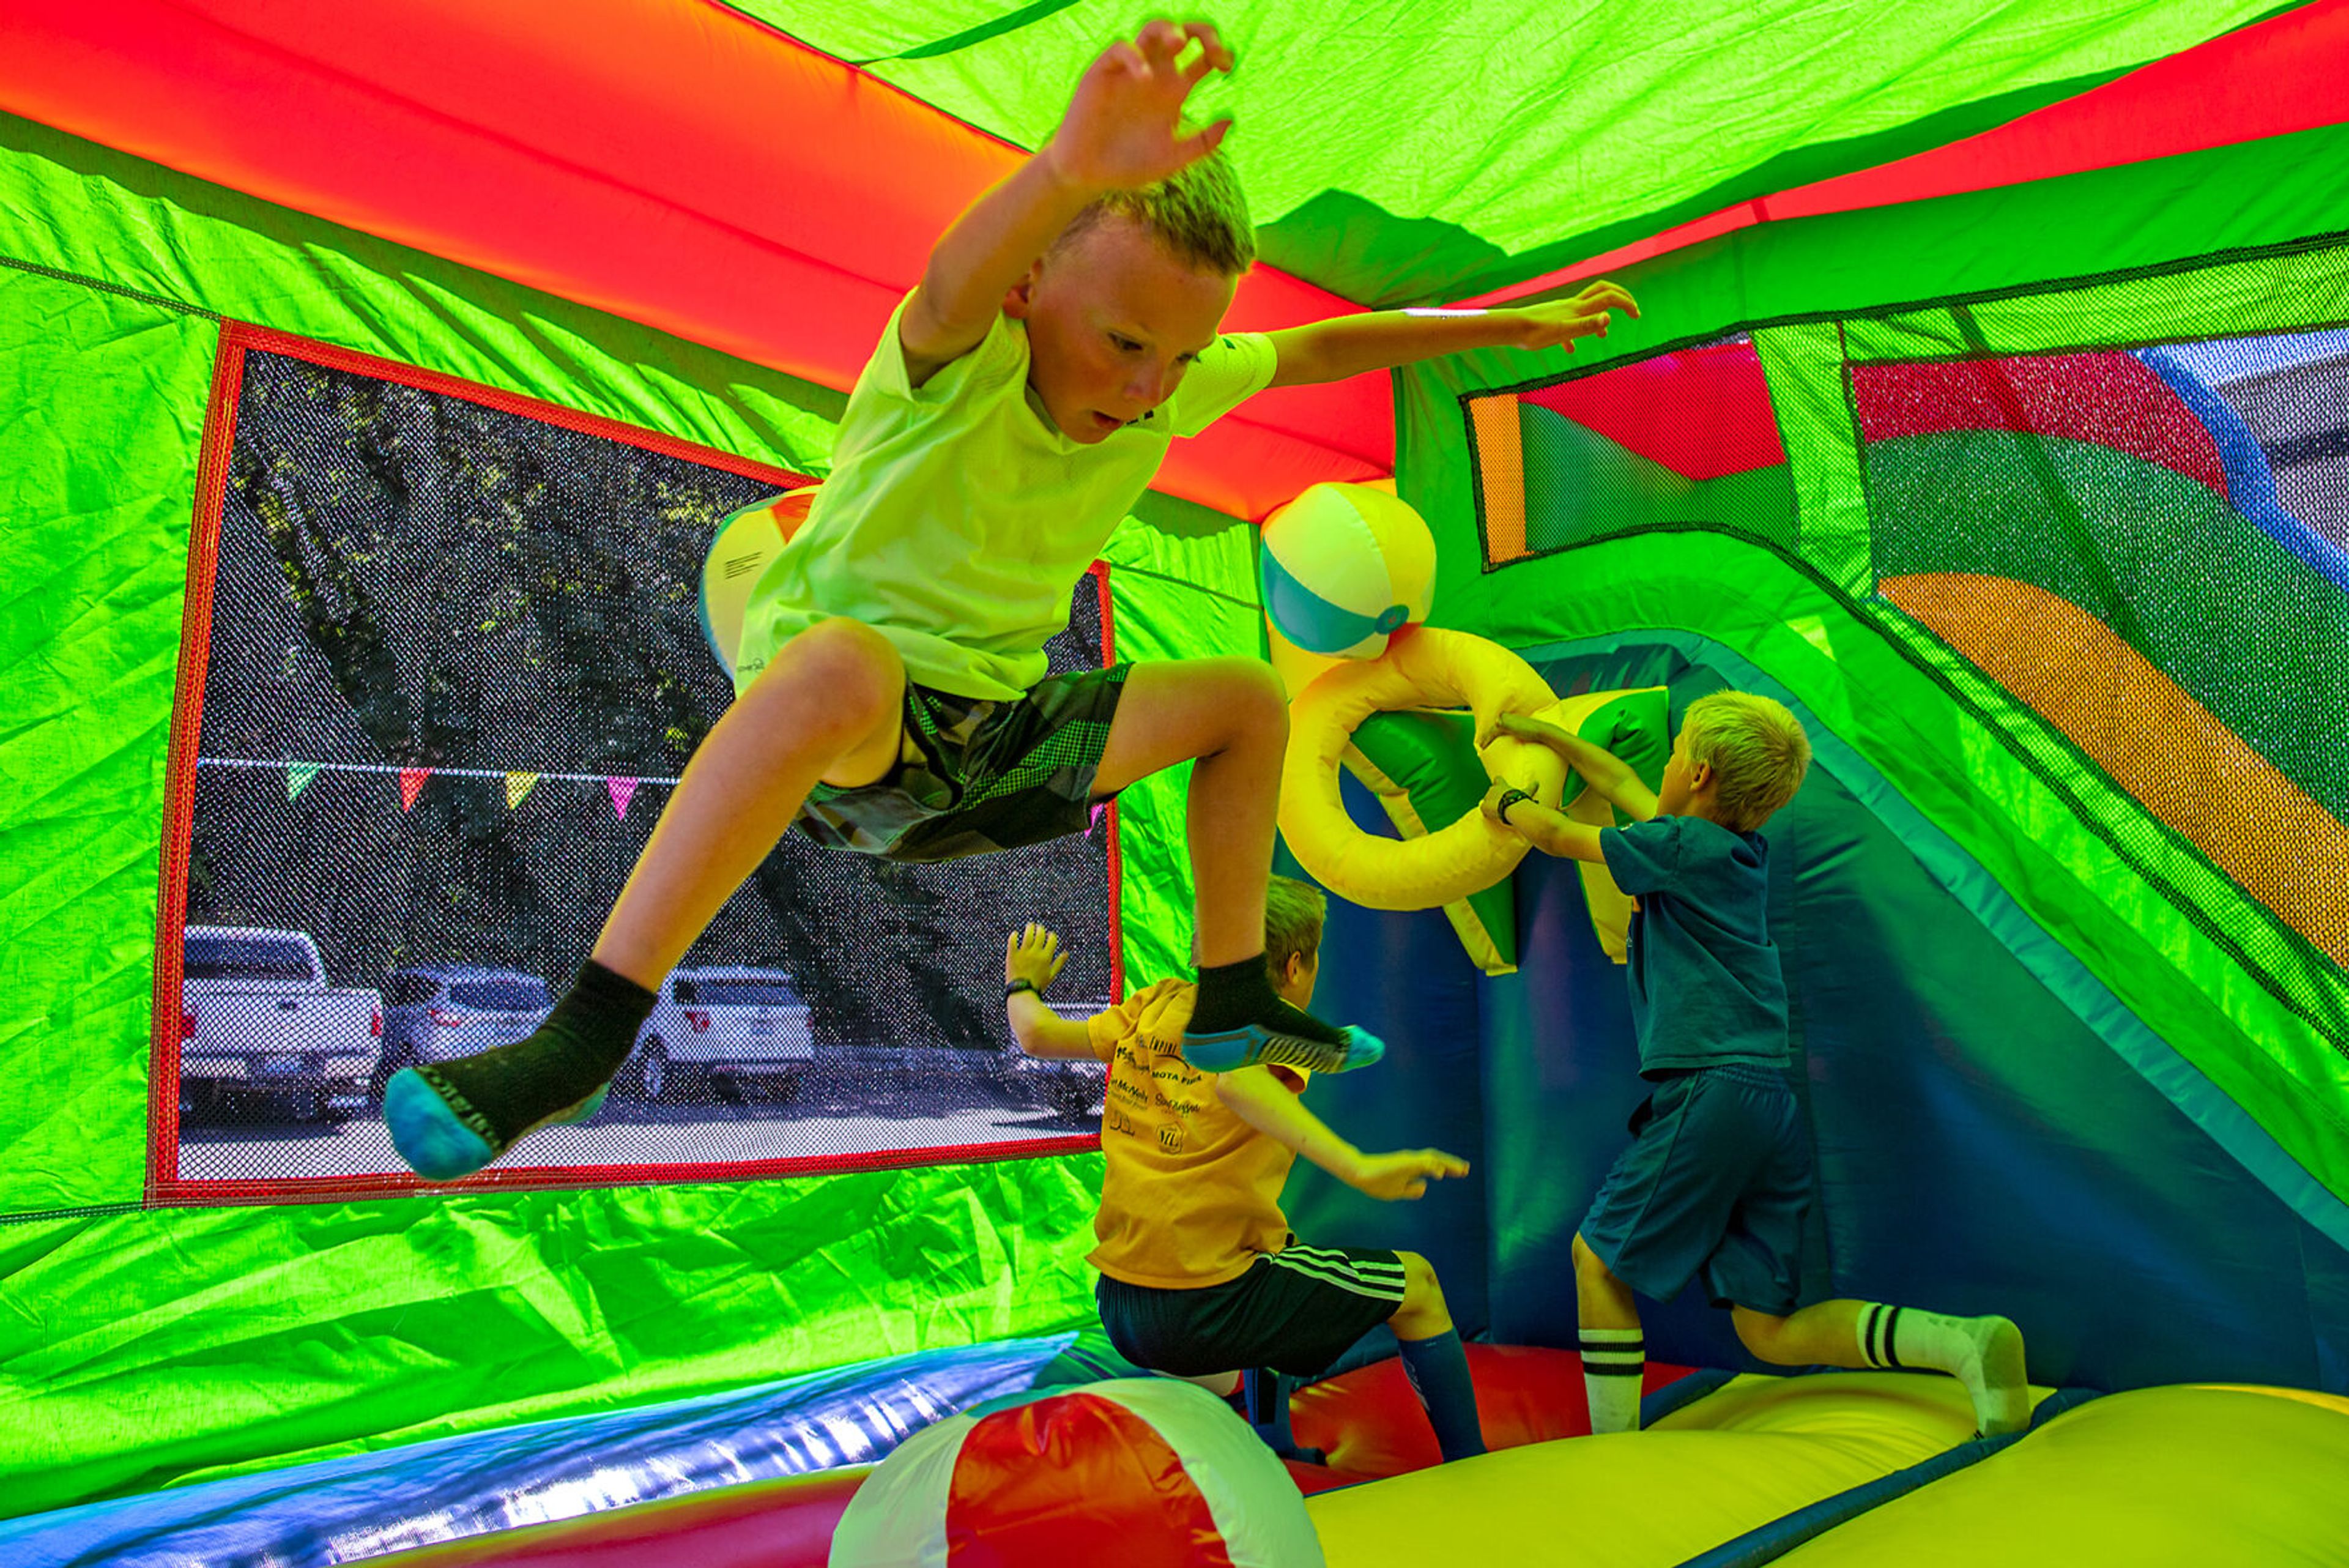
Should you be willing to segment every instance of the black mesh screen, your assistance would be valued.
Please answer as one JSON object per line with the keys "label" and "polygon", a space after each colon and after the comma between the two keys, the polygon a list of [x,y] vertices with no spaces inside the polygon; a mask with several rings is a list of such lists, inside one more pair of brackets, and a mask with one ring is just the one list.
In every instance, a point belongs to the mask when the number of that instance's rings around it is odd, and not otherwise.
{"label": "black mesh screen", "polygon": [[[732,696],[699,623],[698,575],[718,519],[778,487],[613,440],[278,354],[247,355],[220,539],[191,831],[178,1174],[181,1181],[342,1179],[398,1170],[376,1115],[382,1077],[406,1061],[466,1054],[527,1032],[585,956],[688,758]],[[594,1123],[540,1134],[507,1164],[659,1167],[865,1157],[1082,1134],[1098,1098],[1098,1068],[1030,1069],[1009,1047],[999,999],[1004,929],[1029,918],[1053,924],[1072,953],[1055,996],[1099,1006],[1111,992],[1107,824],[1085,836],[981,859],[915,868],[823,851],[791,835],[689,951],[650,1027],[675,1037],[636,1055]],[[1076,586],[1070,628],[1049,649],[1054,670],[1099,665],[1103,631],[1096,581]]]}

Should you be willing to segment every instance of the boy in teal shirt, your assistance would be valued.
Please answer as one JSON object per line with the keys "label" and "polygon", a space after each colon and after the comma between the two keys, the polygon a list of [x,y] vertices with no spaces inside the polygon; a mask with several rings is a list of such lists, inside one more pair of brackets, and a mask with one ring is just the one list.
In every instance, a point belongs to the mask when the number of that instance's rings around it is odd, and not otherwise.
{"label": "boy in teal shirt", "polygon": [[794,820],[821,844],[911,860],[945,859],[1082,831],[1093,805],[1149,774],[1193,762],[1186,823],[1195,883],[1199,995],[1184,1051],[1205,1072],[1269,1061],[1334,1072],[1375,1061],[1379,1041],[1317,1020],[1276,995],[1262,962],[1263,910],[1286,727],[1285,696],[1270,667],[1255,659],[1187,659],[1046,678],[1043,642],[1064,624],[1071,588],[1153,476],[1166,447],[1265,387],[1325,381],[1445,353],[1495,346],[1552,347],[1601,332],[1631,298],[1611,284],[1522,311],[1368,314],[1260,336],[1218,330],[1254,245],[1238,185],[1215,151],[1229,122],[1186,134],[1178,117],[1192,85],[1234,61],[1211,26],[1155,21],[1093,62],[1048,144],[976,202],[943,235],[851,395],[829,478],[802,529],[763,576],[746,618],[736,702],[698,749],[572,988],[533,1036],[494,1052],[396,1074],[384,1101],[394,1147],[424,1177],[447,1180],[481,1168],[533,1128],[591,1116],[651,1006],[654,989]]}
{"label": "boy in teal shirt", "polygon": [[1700,1274],[1715,1303],[1730,1306],[1739,1340],[1760,1359],[1782,1366],[1925,1366],[1950,1373],[1965,1384],[1982,1435],[2023,1430],[2032,1412],[2021,1333],[2003,1316],[1961,1318],[1848,1299],[1799,1306],[1800,1247],[1813,1189],[1811,1154],[1787,1075],[1791,1056],[1785,983],[1766,921],[1767,843],[1758,830],[1796,792],[1811,759],[1806,732],[1784,704],[1754,694],[1723,691],[1690,704],[1656,794],[1612,753],[1541,721],[1505,715],[1494,731],[1548,745],[1633,823],[1621,828],[1580,825],[1502,781],[1486,794],[1484,813],[1547,853],[1605,863],[1621,891],[1636,898],[1626,955],[1641,1075],[1658,1086],[1632,1120],[1633,1142],[1609,1171],[1573,1241],[1581,1349],[1594,1434],[1636,1428],[1645,1347],[1634,1293],[1666,1301]]}

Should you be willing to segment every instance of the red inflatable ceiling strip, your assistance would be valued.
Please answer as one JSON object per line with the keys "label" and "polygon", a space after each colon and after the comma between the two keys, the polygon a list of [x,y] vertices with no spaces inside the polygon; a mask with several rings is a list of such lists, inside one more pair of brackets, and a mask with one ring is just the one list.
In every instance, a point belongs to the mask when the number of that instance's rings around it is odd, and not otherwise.
{"label": "red inflatable ceiling strip", "polygon": [[1463,303],[1485,306],[1530,296],[1743,228],[1772,222],[1888,205],[2072,174],[2299,131],[2339,122],[2345,112],[2342,83],[2349,80],[2349,0],[2317,0],[2304,7],[2211,40],[1982,134],[1889,163],[1737,204],[1630,244]]}
{"label": "red inflatable ceiling strip", "polygon": [[[896,297],[914,285],[936,234],[970,199],[1014,166],[1021,154],[900,92],[715,4],[634,0],[13,0],[0,32],[0,107],[235,190],[461,263],[837,389],[853,382]],[[1258,517],[1310,482],[1380,476],[1392,469],[1392,413],[1382,377],[1269,393],[1175,452],[1160,487],[1235,514]],[[1285,275],[1259,267],[1245,283],[1228,324],[1245,330],[1293,325],[1360,308]]]}

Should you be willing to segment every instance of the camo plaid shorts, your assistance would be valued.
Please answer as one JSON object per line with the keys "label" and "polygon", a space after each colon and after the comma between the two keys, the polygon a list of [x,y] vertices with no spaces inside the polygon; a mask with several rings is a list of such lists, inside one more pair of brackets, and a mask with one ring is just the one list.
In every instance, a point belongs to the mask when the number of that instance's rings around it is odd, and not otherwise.
{"label": "camo plaid shorts", "polygon": [[797,826],[818,844],[907,862],[943,861],[1030,845],[1087,830],[1092,817],[1094,778],[1129,670],[1123,664],[1049,676],[1019,700],[999,701],[957,696],[907,683],[905,700],[905,735],[909,754],[879,782],[850,788],[817,784],[797,818]]}

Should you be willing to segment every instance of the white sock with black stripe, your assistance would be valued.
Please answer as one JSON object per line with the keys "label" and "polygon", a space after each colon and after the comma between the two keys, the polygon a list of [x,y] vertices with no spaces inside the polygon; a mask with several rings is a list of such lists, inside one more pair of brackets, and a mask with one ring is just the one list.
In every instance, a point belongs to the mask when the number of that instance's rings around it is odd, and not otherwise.
{"label": "white sock with black stripe", "polygon": [[1590,1431],[1596,1435],[1638,1430],[1644,1371],[1644,1336],[1641,1328],[1612,1329],[1585,1327],[1579,1331],[1579,1346],[1590,1417]]}
{"label": "white sock with black stripe", "polygon": [[1965,1386],[1974,1407],[1978,1433],[1988,1436],[2021,1431],[2029,1426],[2032,1406],[2026,1374],[2023,1341],[2017,1326],[2002,1316],[1955,1317],[1882,1303],[1863,1303],[1857,1321],[1858,1349],[1865,1365],[1873,1367],[1927,1367],[1956,1376]]}

